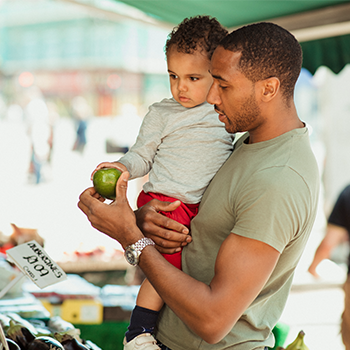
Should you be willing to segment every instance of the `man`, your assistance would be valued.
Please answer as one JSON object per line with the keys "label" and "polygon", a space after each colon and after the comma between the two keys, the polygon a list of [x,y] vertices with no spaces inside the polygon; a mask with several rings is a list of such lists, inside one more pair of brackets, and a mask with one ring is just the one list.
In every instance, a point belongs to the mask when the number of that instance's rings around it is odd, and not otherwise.
{"label": "man", "polygon": [[[224,349],[247,350],[273,347],[274,341],[271,331],[282,313],[291,285],[294,271],[304,248],[315,218],[319,185],[318,168],[310,147],[307,129],[298,117],[293,99],[294,86],[300,73],[302,57],[300,45],[288,31],[271,23],[258,23],[238,29],[225,37],[213,54],[210,71],[214,79],[207,100],[213,104],[228,132],[246,132],[236,143],[233,153],[215,176],[205,193],[197,216],[191,223],[192,242],[184,248],[182,260],[183,272],[168,264],[136,225],[136,218],[126,201],[127,173],[123,173],[117,185],[117,199],[110,205],[105,205],[93,188],[86,189],[80,197],[79,205],[94,227],[120,242],[129,257],[134,256],[140,267],[166,304],[161,315],[156,336],[165,346],[173,350],[188,349]],[[189,238],[176,232],[186,233],[185,228],[158,214],[158,210],[172,210],[176,205],[154,201],[140,209],[137,215],[137,222],[144,232],[156,242],[159,250],[166,246],[176,251],[175,241],[188,242]]]}
{"label": "man", "polygon": [[[316,250],[314,258],[308,270],[311,274],[317,278],[319,278],[316,268],[323,260],[329,258],[334,248],[345,242],[349,242],[350,228],[350,185],[347,185],[341,192],[328,219],[327,227],[327,231],[325,236]],[[350,273],[350,255],[348,261],[348,276],[343,287],[345,295],[344,306],[344,311],[342,315],[341,329],[342,339],[345,346],[346,350],[350,350]]]}

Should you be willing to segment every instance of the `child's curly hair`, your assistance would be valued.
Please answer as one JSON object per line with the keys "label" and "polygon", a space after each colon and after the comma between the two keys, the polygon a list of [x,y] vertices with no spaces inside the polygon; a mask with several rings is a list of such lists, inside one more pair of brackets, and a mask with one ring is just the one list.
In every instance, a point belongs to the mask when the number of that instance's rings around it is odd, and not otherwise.
{"label": "child's curly hair", "polygon": [[226,29],[222,27],[216,18],[208,16],[196,16],[194,17],[186,18],[176,27],[172,31],[168,36],[165,47],[165,52],[167,56],[171,47],[176,46],[177,51],[180,52],[190,54],[197,50],[199,50],[205,54],[208,58],[210,60],[213,53],[219,43],[228,33]]}

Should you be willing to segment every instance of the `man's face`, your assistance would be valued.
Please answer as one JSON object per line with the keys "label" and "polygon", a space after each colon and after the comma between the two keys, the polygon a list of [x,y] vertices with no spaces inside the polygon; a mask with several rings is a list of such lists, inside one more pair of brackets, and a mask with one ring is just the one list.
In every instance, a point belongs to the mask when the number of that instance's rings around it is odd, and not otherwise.
{"label": "man's face", "polygon": [[238,70],[238,65],[241,54],[240,52],[233,52],[225,49],[219,46],[214,52],[211,62],[211,66],[210,71],[214,79],[214,81],[207,98],[208,102],[214,105],[215,109],[219,115],[219,120],[224,123],[227,131],[231,133],[250,131],[259,126],[262,120],[256,98],[255,84],[245,77],[243,73]]}
{"label": "man's face", "polygon": [[172,48],[167,55],[167,61],[170,84],[172,94],[175,100],[185,107],[188,108],[194,107],[203,103],[206,101],[207,95],[212,84],[213,80],[211,75],[209,72],[210,62],[208,58],[198,50],[191,54],[182,53],[177,51],[176,48]]}

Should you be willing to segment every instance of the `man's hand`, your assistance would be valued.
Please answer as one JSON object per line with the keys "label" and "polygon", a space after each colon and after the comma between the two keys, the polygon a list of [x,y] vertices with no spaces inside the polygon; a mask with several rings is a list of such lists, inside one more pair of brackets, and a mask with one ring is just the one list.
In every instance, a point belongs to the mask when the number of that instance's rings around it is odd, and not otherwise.
{"label": "man's hand", "polygon": [[169,254],[180,251],[182,247],[186,245],[192,241],[189,231],[187,227],[157,212],[160,211],[174,211],[181,203],[180,201],[170,202],[164,202],[154,199],[135,211],[137,224],[145,236],[151,238],[156,244],[158,251]]}
{"label": "man's hand", "polygon": [[109,205],[104,203],[102,198],[98,195],[93,187],[87,189],[80,195],[80,199],[77,206],[84,212],[93,227],[119,242],[123,246],[124,250],[129,245],[134,243],[144,237],[136,224],[136,218],[128,202],[126,194],[127,192],[127,181],[129,177],[129,173],[124,171],[118,180],[116,187],[116,200]]}

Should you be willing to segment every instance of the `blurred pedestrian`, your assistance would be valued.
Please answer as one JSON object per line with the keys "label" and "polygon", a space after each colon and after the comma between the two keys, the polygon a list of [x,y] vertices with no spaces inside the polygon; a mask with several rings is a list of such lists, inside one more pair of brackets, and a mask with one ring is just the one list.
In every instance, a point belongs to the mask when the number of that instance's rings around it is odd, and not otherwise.
{"label": "blurred pedestrian", "polygon": [[49,162],[52,145],[52,126],[49,121],[49,112],[46,103],[42,97],[38,97],[31,100],[26,107],[26,112],[28,120],[28,132],[31,140],[32,150],[30,172],[34,173],[35,177],[35,183],[37,184],[42,181],[42,168]]}
{"label": "blurred pedestrian", "polygon": [[86,134],[88,122],[87,123],[88,118],[92,116],[92,110],[85,98],[81,96],[78,96],[73,99],[72,104],[72,114],[77,124],[76,129],[76,140],[73,147],[73,150],[78,152],[83,153],[85,146],[87,142]]}

